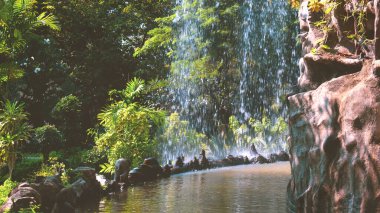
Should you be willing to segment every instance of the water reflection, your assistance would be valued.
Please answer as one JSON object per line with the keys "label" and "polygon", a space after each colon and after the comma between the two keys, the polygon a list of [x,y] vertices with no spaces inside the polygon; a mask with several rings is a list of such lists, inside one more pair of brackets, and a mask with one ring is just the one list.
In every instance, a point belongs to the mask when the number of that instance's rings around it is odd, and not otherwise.
{"label": "water reflection", "polygon": [[290,177],[290,166],[288,162],[264,165],[254,165],[231,167],[199,172],[176,175],[169,178],[135,187],[131,187],[121,193],[110,196],[101,201],[99,208],[99,212],[142,212],[146,213],[151,212],[259,212],[286,212],[286,189],[287,183]]}

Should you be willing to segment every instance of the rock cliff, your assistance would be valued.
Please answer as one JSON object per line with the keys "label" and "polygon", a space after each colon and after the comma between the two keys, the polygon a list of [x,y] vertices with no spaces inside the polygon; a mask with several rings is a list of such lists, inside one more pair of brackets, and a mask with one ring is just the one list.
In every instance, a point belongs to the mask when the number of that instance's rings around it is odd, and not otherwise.
{"label": "rock cliff", "polygon": [[[334,5],[326,3],[322,11],[311,11],[309,2],[304,0],[301,5],[299,15],[301,32],[300,36],[303,48],[303,56],[300,62],[300,71],[299,86],[303,92],[288,97],[289,109],[289,125],[290,129],[289,146],[292,176],[291,180],[288,186],[288,212],[380,212],[380,79],[376,74],[377,66],[376,55],[380,50],[375,48],[376,27],[375,18],[378,2],[368,1],[350,1],[336,0]],[[361,36],[366,38],[365,42],[351,38],[357,31],[358,20],[363,22],[364,30]],[[327,31],[317,26],[320,20],[326,20]],[[359,16],[367,17],[361,20]]]}

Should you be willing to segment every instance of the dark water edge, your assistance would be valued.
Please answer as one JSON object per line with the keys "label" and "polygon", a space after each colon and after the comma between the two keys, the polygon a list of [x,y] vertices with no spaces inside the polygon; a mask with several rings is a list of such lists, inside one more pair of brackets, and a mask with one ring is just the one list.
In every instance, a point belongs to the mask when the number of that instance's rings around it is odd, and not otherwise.
{"label": "dark water edge", "polygon": [[147,183],[140,186],[130,187],[123,192],[105,197],[97,206],[88,207],[78,212],[141,212],[145,213],[156,212],[177,212],[181,213],[204,212],[231,212],[282,213],[286,212],[286,189],[290,176],[290,166],[289,162],[281,162],[272,164],[236,166],[197,172],[192,172],[183,174],[175,175],[169,178]]}

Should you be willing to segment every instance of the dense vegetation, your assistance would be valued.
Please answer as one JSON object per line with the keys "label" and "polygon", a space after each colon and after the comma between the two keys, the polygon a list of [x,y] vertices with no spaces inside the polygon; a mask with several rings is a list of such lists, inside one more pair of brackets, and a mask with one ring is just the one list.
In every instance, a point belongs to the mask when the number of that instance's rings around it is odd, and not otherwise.
{"label": "dense vegetation", "polygon": [[[242,140],[246,143],[265,143],[265,134],[280,134],[287,129],[283,119],[271,120],[264,116],[259,119],[253,118],[247,123],[240,123],[233,115],[232,103],[239,83],[240,71],[238,46],[239,24],[242,18],[240,12],[243,2],[228,0],[208,1],[201,8],[196,1],[185,6],[192,8],[205,35],[197,40],[197,59],[191,62],[178,60],[178,30],[182,22],[175,19],[180,6],[169,0],[101,0],[95,1],[73,0],[0,0],[0,87],[2,104],[0,108],[0,184],[8,178],[18,181],[30,179],[37,175],[47,176],[63,170],[65,175],[69,175],[70,170],[80,165],[89,165],[105,172],[112,172],[113,161],[121,157],[127,158],[134,166],[150,155],[160,158],[159,148],[173,146],[184,138],[189,142],[204,147],[212,146],[212,134],[222,130],[233,144]],[[212,113],[213,107],[203,107],[208,128],[205,132],[203,126],[190,123],[173,110],[170,93],[168,88],[172,82],[168,81],[169,73],[182,63],[192,63],[193,73],[190,81],[201,88],[205,99],[217,110],[216,116]],[[289,43],[293,42],[294,32],[289,31]],[[255,138],[246,133],[248,128],[255,132]],[[3,188],[13,185],[8,179]],[[290,20],[289,27],[296,26]]]}

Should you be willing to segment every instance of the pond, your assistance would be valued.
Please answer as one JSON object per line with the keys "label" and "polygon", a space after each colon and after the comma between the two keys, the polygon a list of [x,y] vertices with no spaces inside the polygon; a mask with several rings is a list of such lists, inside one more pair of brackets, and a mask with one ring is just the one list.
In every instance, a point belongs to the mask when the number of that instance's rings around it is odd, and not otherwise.
{"label": "pond", "polygon": [[124,191],[120,193],[108,196],[101,201],[97,210],[99,212],[199,212],[264,212],[269,213],[286,212],[286,189],[290,176],[290,167],[289,162],[281,162],[281,163],[258,165],[250,165],[220,168],[206,171],[193,172],[175,175],[169,178],[147,183],[141,186],[130,187]]}

